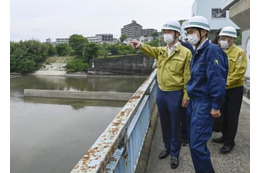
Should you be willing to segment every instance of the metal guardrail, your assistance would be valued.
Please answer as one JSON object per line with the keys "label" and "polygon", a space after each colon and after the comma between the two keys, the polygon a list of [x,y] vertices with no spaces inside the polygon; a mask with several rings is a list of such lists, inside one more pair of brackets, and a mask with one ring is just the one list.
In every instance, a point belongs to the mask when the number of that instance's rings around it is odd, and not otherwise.
{"label": "metal guardrail", "polygon": [[156,68],[129,100],[126,104],[92,146],[84,155],[81,159],[72,170],[71,173],[91,173],[106,172],[127,173],[131,173],[135,172],[136,166],[138,162],[143,145],[149,125],[150,121],[151,114],[155,104],[156,99],[156,88],[155,86],[156,82],[155,78],[156,74]]}

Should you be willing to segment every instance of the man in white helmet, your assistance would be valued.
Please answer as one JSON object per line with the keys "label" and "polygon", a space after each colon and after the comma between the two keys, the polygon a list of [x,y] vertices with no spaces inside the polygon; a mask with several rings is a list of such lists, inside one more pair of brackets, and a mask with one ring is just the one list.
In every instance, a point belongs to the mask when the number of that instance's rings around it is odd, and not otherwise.
{"label": "man in white helmet", "polygon": [[188,22],[185,28],[187,34],[188,42],[193,45],[195,52],[190,63],[190,67],[191,77],[186,86],[187,91],[190,98],[187,110],[187,114],[190,118],[189,134],[190,138],[190,149],[193,163],[196,173],[214,173],[214,169],[212,163],[211,164],[210,152],[207,147],[207,141],[211,138],[214,120],[217,117],[221,116],[220,108],[224,100],[225,93],[225,89],[228,67],[227,57],[223,50],[221,50],[216,44],[211,44],[207,38],[207,35],[210,29],[207,19],[202,16],[193,16]]}
{"label": "man in white helmet", "polygon": [[226,86],[226,92],[225,101],[223,105],[222,113],[223,119],[222,136],[219,138],[214,138],[212,142],[220,143],[224,143],[224,146],[220,149],[220,153],[225,154],[229,153],[233,148],[235,144],[234,140],[235,138],[238,126],[239,115],[242,102],[243,95],[243,91],[244,77],[246,71],[247,65],[247,58],[245,52],[240,48],[234,44],[234,40],[237,36],[237,32],[236,32],[235,28],[231,27],[232,26],[228,26],[223,28],[219,34],[219,44],[221,48],[225,51],[228,57],[229,64],[229,68]]}
{"label": "man in white helmet", "polygon": [[164,159],[171,153],[171,160],[170,162],[171,168],[175,169],[179,164],[179,156],[181,145],[181,116],[183,116],[183,110],[182,108],[187,106],[188,102],[188,96],[186,90],[186,84],[190,77],[189,62],[192,56],[191,51],[186,48],[179,43],[180,30],[181,30],[179,21],[171,21],[164,24],[162,29],[164,36],[164,40],[168,45],[164,47],[152,47],[146,44],[134,41],[131,42],[133,48],[139,48],[141,52],[157,60],[157,80],[158,84],[157,93],[157,104],[160,117],[164,146],[164,150],[159,154],[159,159]]}

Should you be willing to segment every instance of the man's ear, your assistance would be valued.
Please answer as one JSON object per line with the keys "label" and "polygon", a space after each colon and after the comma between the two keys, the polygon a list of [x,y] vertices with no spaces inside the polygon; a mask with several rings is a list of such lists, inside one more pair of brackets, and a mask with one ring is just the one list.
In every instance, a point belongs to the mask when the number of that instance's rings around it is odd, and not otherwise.
{"label": "man's ear", "polygon": [[201,30],[201,34],[202,36],[206,36],[207,38],[207,31],[205,30]]}
{"label": "man's ear", "polygon": [[180,37],[180,33],[175,31],[175,37],[178,38]]}

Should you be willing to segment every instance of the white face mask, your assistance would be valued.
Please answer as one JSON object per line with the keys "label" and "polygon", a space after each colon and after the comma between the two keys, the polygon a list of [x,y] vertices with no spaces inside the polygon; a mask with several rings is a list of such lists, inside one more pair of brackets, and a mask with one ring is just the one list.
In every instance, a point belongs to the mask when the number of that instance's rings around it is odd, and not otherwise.
{"label": "white face mask", "polygon": [[191,34],[187,36],[188,40],[189,43],[193,45],[197,45],[198,41],[199,43],[199,38],[198,38],[196,33],[192,34]]}
{"label": "white face mask", "polygon": [[224,49],[228,49],[229,47],[228,41],[226,40],[220,40],[219,43],[221,48]]}
{"label": "white face mask", "polygon": [[164,34],[164,40],[168,45],[172,43],[175,39],[173,35],[171,34]]}

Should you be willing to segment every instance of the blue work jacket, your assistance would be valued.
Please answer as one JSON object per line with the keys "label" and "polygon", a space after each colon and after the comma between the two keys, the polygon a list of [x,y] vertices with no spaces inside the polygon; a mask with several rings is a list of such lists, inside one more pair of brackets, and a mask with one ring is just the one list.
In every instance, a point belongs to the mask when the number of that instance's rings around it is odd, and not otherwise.
{"label": "blue work jacket", "polygon": [[226,53],[220,48],[217,45],[209,43],[207,39],[202,46],[202,47],[197,50],[193,56],[191,60],[190,67],[191,77],[187,84],[186,88],[189,96],[191,100],[194,99],[207,99],[212,102],[212,108],[216,110],[220,108],[224,100],[225,94],[225,89],[228,71],[228,61]]}

